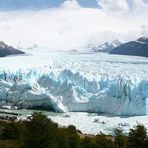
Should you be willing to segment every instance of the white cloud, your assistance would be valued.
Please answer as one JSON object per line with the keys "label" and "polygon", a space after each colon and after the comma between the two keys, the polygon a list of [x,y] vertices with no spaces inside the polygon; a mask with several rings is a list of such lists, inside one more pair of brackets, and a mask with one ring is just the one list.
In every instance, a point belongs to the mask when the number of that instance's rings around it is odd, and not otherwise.
{"label": "white cloud", "polygon": [[96,0],[101,7],[105,12],[111,13],[115,13],[120,15],[121,14],[132,12],[137,12],[139,13],[144,10],[148,9],[148,7],[146,3],[147,2],[145,2],[142,0]]}
{"label": "white cloud", "polygon": [[69,1],[65,3],[58,8],[46,10],[39,11],[5,12],[0,12],[0,39],[11,45],[17,46],[19,41],[23,41],[26,43],[34,43],[40,46],[45,46],[52,50],[56,49],[60,50],[61,49],[66,49],[86,47],[88,43],[89,44],[98,44],[105,41],[110,41],[118,38],[121,40],[126,41],[135,39],[142,35],[147,35],[147,27],[142,26],[147,26],[148,22],[148,11],[144,8],[141,14],[132,13],[128,13],[128,15],[123,14],[121,15],[117,15],[113,13],[108,14],[104,9],[86,8],[81,8],[75,0],[72,1]]}
{"label": "white cloud", "polygon": [[80,7],[77,1],[75,0],[65,0],[67,1],[63,1],[65,2],[59,6],[62,8],[71,10],[75,9],[79,9]]}
{"label": "white cloud", "polygon": [[140,10],[141,12],[142,9],[146,9],[146,2],[145,4],[143,0],[127,0],[132,10],[139,11]]}
{"label": "white cloud", "polygon": [[128,11],[129,9],[129,7],[126,0],[98,0],[98,3],[104,11],[111,12],[120,13],[124,13]]}

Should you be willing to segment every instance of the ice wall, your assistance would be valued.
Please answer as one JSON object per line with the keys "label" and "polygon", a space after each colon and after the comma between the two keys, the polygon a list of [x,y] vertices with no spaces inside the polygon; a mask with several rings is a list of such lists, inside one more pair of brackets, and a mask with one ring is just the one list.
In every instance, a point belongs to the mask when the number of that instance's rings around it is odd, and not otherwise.
{"label": "ice wall", "polygon": [[45,107],[58,112],[79,111],[108,113],[116,115],[144,115],[148,113],[147,107],[148,105],[148,80],[134,80],[127,79],[121,76],[112,76],[106,75],[99,73],[88,73],[85,71],[77,71],[71,68],[59,68],[58,66],[54,68],[50,66],[43,70],[39,69],[25,70],[26,71],[20,70],[13,72],[6,70],[0,70],[0,106],[3,107],[9,106],[12,108],[22,108]]}

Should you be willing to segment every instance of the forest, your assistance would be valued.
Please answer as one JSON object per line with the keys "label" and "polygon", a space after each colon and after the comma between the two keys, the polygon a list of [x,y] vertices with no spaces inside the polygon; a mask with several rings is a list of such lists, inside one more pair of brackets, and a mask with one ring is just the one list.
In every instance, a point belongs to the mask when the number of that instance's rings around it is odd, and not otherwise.
{"label": "forest", "polygon": [[67,127],[61,127],[56,123],[55,123],[45,115],[43,113],[39,112],[34,112],[33,114],[24,121],[16,121],[18,122],[10,121],[0,121],[0,148],[147,148],[148,144],[147,130],[144,126],[139,124],[130,130],[128,135],[125,135],[121,129],[116,129],[114,130],[114,134],[113,136],[105,135],[102,133],[98,133],[98,135],[87,135],[80,132],[82,131],[77,130],[75,126],[71,125]]}

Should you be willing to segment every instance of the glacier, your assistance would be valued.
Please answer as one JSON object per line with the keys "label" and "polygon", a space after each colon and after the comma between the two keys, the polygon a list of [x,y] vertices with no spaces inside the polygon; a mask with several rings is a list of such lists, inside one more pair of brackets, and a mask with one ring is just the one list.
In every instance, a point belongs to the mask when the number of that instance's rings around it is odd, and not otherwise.
{"label": "glacier", "polygon": [[28,108],[43,107],[56,112],[89,112],[106,113],[116,115],[128,116],[139,115],[144,115],[148,114],[148,59],[141,57],[120,56],[101,53],[84,53],[50,52],[45,54],[31,51],[34,53],[27,56],[12,56],[0,59],[0,107],[3,108],[9,105],[11,109],[20,108],[26,109]]}

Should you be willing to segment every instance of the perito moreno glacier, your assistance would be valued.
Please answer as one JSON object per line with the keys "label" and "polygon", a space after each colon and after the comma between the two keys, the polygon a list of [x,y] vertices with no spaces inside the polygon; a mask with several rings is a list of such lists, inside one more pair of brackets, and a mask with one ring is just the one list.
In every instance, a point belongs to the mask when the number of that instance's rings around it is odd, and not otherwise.
{"label": "perito moreno glacier", "polygon": [[0,106],[3,108],[8,107],[13,108],[30,108],[43,107],[56,112],[75,112],[79,111],[90,112],[107,113],[115,115],[143,115],[148,114],[148,59],[141,57],[135,57],[110,55],[103,53],[96,54],[90,53],[69,53],[61,52],[57,53],[41,54],[40,52],[34,56],[30,55],[26,56],[0,58]]}

